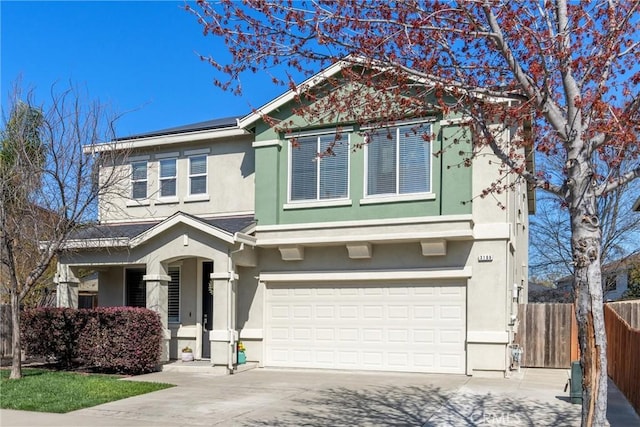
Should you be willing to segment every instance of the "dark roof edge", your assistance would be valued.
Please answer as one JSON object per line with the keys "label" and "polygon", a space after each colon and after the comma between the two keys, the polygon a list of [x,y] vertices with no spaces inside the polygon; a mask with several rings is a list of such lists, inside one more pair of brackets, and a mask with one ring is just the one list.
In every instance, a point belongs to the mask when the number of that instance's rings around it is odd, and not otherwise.
{"label": "dark roof edge", "polygon": [[238,120],[241,116],[232,116],[223,118],[215,119],[169,128],[137,134],[122,137],[118,137],[113,141],[122,141],[146,138],[151,137],[177,134],[208,130],[228,128],[233,128],[237,127]]}

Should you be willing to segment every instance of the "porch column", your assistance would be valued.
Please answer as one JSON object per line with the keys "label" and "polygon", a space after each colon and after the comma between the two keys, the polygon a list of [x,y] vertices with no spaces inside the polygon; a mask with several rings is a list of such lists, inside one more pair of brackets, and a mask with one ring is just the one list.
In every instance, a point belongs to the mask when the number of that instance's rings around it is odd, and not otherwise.
{"label": "porch column", "polygon": [[156,312],[159,314],[164,334],[164,340],[162,350],[161,361],[169,361],[169,346],[171,337],[171,333],[168,327],[168,284],[171,279],[167,274],[148,274],[143,276],[143,279],[146,283],[146,302],[147,308]]}
{"label": "porch column", "polygon": [[80,281],[75,275],[69,266],[64,264],[58,264],[57,273],[55,279],[57,285],[56,302],[57,307],[61,307],[78,308],[78,289]]}
{"label": "porch column", "polygon": [[235,358],[237,338],[237,333],[235,327],[235,319],[236,315],[235,304],[235,292],[234,285],[237,279],[237,275],[228,271],[220,272],[215,272],[210,275],[213,281],[214,293],[213,329],[210,333],[211,349],[211,359],[212,365],[224,367],[228,369],[232,369],[235,362]]}

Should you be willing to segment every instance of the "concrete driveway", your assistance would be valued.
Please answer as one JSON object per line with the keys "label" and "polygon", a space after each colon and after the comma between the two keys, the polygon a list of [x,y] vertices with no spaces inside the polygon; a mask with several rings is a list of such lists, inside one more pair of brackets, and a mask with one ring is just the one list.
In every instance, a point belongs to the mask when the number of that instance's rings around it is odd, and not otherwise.
{"label": "concrete driveway", "polygon": [[[105,426],[109,425],[126,426],[292,426],[465,426],[488,425],[536,426],[580,425],[580,405],[572,405],[563,389],[567,378],[565,370],[530,369],[511,379],[486,379],[456,375],[403,374],[260,369],[229,376],[216,376],[200,373],[161,372],[129,379],[173,383],[176,387],[65,414],[49,414],[3,410],[0,419],[2,426]],[[629,421],[640,423],[637,414],[635,419],[623,420],[624,424],[612,421],[612,425],[627,426]]]}

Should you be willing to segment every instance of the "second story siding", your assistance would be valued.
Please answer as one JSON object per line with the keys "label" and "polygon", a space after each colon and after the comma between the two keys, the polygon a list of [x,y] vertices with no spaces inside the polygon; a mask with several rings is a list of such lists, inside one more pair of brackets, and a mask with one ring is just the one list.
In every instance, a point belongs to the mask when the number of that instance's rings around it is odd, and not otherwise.
{"label": "second story siding", "polygon": [[[445,126],[436,118],[414,120],[384,129],[367,129],[348,124],[341,127],[340,136],[336,139],[336,131],[329,126],[312,129],[302,129],[292,138],[277,133],[262,123],[256,126],[256,217],[260,225],[287,224],[465,214],[472,213],[468,202],[471,198],[471,168],[463,165],[459,151],[470,151],[469,133],[459,131],[461,126]],[[315,154],[323,152],[330,146],[333,154],[318,158]],[[443,145],[450,144],[455,139],[455,148],[442,150]],[[422,132],[432,134],[429,139],[422,139]]]}
{"label": "second story siding", "polygon": [[254,152],[251,146],[253,140],[250,135],[225,138],[166,145],[159,144],[155,146],[132,151],[125,159],[115,166],[122,177],[121,191],[103,196],[100,201],[100,221],[104,223],[112,222],[160,219],[165,218],[179,211],[199,216],[214,216],[230,214],[250,213],[254,212]]}

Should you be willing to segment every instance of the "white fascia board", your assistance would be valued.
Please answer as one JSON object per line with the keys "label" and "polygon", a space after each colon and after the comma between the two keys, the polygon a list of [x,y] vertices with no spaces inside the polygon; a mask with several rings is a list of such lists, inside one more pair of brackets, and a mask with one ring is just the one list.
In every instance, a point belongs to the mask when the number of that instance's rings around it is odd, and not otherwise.
{"label": "white fascia board", "polygon": [[360,228],[370,226],[386,226],[412,224],[439,223],[464,222],[469,222],[471,227],[473,227],[473,221],[471,213],[462,215],[449,215],[425,217],[392,218],[386,219],[361,220],[326,222],[297,224],[271,225],[256,226],[256,232],[277,231],[311,230],[312,229],[330,229],[354,227]]}
{"label": "white fascia board", "polygon": [[333,76],[339,72],[347,65],[357,62],[352,57],[349,61],[341,60],[330,66],[306,80],[297,86],[297,90],[290,90],[264,105],[258,108],[252,113],[238,120],[238,126],[245,129],[260,119],[263,115],[268,114],[294,99],[300,93],[314,87],[328,78]]}
{"label": "white fascia board", "polygon": [[142,233],[131,240],[130,247],[134,248],[154,237],[164,232],[170,228],[178,224],[184,224],[196,229],[203,231],[208,234],[230,244],[234,242],[233,236],[231,234],[224,232],[217,228],[206,223],[181,214],[178,214]]}
{"label": "white fascia board", "polygon": [[248,244],[250,246],[256,246],[256,238],[254,237],[241,232],[236,232],[234,235],[234,241],[240,243]]}
{"label": "white fascia board", "polygon": [[307,237],[271,238],[261,238],[258,234],[257,241],[257,246],[264,247],[290,245],[307,245],[342,244],[363,242],[374,243],[398,243],[431,239],[464,240],[469,240],[473,239],[473,232],[470,228],[469,230],[458,230],[430,232],[390,233],[354,235],[352,236],[336,235]]}
{"label": "white fascia board", "polygon": [[83,147],[83,153],[88,154],[117,150],[135,149],[176,144],[187,142],[195,142],[205,140],[216,139],[240,136],[250,135],[249,131],[239,128],[227,128],[218,130],[206,130],[184,133],[163,135],[104,143],[93,145]]}
{"label": "white fascia board", "polygon": [[409,269],[387,270],[314,271],[300,272],[262,272],[259,276],[259,281],[264,282],[278,282],[283,283],[311,281],[314,282],[321,282],[370,281],[411,280],[442,279],[467,279],[471,277],[472,273],[472,266],[463,266],[465,267],[453,268]]}

